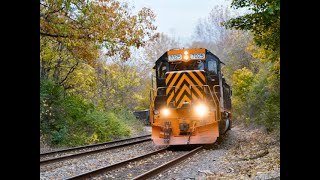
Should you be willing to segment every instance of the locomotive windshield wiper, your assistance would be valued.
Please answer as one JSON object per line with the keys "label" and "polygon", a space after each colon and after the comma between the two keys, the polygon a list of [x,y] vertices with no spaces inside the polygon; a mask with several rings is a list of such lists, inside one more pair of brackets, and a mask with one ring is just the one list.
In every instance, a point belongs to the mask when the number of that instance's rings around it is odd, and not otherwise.
{"label": "locomotive windshield wiper", "polygon": [[173,70],[175,70],[177,65],[180,64],[181,64],[181,62],[177,62],[175,63],[171,63],[176,65],[174,66]]}

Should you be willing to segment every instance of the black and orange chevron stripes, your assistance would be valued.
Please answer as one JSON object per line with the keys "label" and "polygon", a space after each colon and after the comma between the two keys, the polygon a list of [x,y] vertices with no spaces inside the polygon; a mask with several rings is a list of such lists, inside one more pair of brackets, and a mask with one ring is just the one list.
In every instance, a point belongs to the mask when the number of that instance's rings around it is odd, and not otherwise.
{"label": "black and orange chevron stripes", "polygon": [[177,71],[167,72],[166,75],[166,84],[167,88],[166,92],[167,98],[167,105],[169,105],[169,103],[173,101],[176,107],[178,107],[178,108],[182,106],[184,102],[188,102],[191,104],[192,99],[193,100],[198,100],[203,98],[204,94],[202,85],[205,85],[205,78],[204,71],[202,70],[189,70],[185,71]]}

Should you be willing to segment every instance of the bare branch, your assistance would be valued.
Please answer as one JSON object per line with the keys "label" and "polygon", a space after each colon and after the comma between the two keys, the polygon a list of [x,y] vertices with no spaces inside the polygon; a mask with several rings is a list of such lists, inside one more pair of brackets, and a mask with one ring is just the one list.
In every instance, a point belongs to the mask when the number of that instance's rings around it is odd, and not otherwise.
{"label": "bare branch", "polygon": [[42,32],[40,32],[40,35],[52,37],[56,37],[56,38],[60,37],[65,38],[72,38],[70,36],[62,35],[51,34]]}
{"label": "bare branch", "polygon": [[40,6],[41,5],[45,7],[49,8],[49,6],[40,2]]}
{"label": "bare branch", "polygon": [[71,69],[69,69],[69,71],[65,77],[59,84],[60,85],[62,85],[67,78],[76,68],[76,67],[79,63],[79,61],[77,61],[76,64],[71,67]]}

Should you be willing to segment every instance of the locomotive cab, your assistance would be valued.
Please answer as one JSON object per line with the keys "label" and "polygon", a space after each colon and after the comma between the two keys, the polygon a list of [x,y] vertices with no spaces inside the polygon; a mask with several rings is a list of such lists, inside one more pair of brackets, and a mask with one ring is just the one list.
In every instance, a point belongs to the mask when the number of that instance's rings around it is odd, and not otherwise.
{"label": "locomotive cab", "polygon": [[222,63],[216,56],[206,49],[201,48],[199,49],[186,49],[170,50],[165,53],[155,62],[156,80],[156,88],[152,90],[151,94],[150,111],[150,121],[152,128],[152,139],[156,145],[171,145],[194,144],[209,144],[215,142],[218,136],[230,129],[231,121],[230,123],[231,111],[230,87],[222,77],[221,68]]}

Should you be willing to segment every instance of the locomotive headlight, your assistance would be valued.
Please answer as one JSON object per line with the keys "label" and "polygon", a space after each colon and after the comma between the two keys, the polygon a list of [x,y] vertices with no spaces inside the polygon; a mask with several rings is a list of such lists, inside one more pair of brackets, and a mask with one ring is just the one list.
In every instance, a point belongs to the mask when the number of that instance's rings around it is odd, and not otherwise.
{"label": "locomotive headlight", "polygon": [[196,106],[195,109],[196,113],[200,116],[201,116],[205,115],[208,111],[208,109],[205,105],[201,104],[200,104]]}
{"label": "locomotive headlight", "polygon": [[188,60],[189,58],[189,56],[188,55],[184,55],[184,60]]}
{"label": "locomotive headlight", "polygon": [[164,116],[168,116],[170,113],[169,109],[165,108],[164,109],[163,108],[161,112]]}

